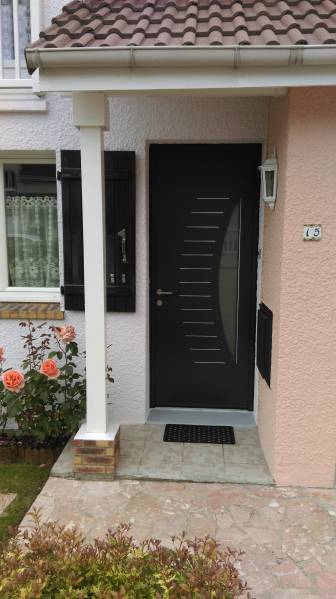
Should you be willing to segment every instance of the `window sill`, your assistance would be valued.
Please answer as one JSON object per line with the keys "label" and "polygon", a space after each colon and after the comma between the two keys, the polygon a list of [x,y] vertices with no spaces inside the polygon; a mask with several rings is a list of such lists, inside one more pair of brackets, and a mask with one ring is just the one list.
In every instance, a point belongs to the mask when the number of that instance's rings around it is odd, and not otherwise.
{"label": "window sill", "polygon": [[27,303],[31,302],[36,303],[60,303],[60,288],[39,288],[17,287],[8,287],[0,292],[0,302],[6,302]]}
{"label": "window sill", "polygon": [[61,311],[60,304],[56,303],[33,303],[11,302],[6,303],[4,302],[0,302],[0,319],[12,319],[23,320],[27,319],[36,320],[64,320],[64,312]]}
{"label": "window sill", "polygon": [[[39,97],[32,92],[32,88],[30,80],[26,81],[25,86],[18,86],[16,80],[7,80],[7,84],[11,86],[5,88],[0,85],[0,112],[46,112],[47,108],[47,103],[45,99]],[[19,80],[23,82],[27,80]]]}

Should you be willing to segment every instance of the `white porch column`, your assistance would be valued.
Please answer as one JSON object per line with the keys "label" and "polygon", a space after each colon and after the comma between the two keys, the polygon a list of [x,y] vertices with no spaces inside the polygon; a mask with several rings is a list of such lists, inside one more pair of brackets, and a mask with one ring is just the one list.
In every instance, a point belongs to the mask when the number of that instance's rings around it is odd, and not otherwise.
{"label": "white porch column", "polygon": [[90,92],[74,94],[73,99],[74,124],[80,129],[82,196],[84,250],[85,312],[87,399],[86,433],[107,433],[106,373],[106,338],[105,315],[106,310],[105,287],[105,206],[104,147],[103,130],[107,128],[107,120],[106,99],[102,93],[95,93]]}

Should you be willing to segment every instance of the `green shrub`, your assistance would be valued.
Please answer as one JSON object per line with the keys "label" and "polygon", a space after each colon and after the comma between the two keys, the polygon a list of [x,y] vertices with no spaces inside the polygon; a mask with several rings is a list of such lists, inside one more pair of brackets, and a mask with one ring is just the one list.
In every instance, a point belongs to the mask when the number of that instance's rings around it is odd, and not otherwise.
{"label": "green shrub", "polygon": [[149,539],[138,545],[129,534],[129,528],[126,524],[108,532],[104,539],[87,544],[77,529],[68,529],[56,523],[41,523],[38,514],[34,513],[35,526],[32,532],[17,536],[0,555],[0,599],[90,599],[236,599],[249,596],[246,585],[241,581],[234,563],[240,554],[228,550],[222,550],[212,538],[189,540],[182,535],[174,540],[174,549],[165,548],[159,540]]}

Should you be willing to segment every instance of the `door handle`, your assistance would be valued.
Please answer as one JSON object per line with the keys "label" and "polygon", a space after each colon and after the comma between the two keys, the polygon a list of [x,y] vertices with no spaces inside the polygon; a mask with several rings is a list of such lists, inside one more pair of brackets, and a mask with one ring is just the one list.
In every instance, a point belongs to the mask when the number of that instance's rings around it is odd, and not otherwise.
{"label": "door handle", "polygon": [[173,295],[173,292],[171,291],[163,291],[162,289],[158,289],[157,288],[156,293],[158,296],[165,295]]}
{"label": "door handle", "polygon": [[127,239],[126,233],[126,229],[124,228],[118,232],[118,236],[120,237],[121,241],[121,247],[122,259],[122,263],[125,264],[127,263],[127,259],[126,242],[126,237]]}

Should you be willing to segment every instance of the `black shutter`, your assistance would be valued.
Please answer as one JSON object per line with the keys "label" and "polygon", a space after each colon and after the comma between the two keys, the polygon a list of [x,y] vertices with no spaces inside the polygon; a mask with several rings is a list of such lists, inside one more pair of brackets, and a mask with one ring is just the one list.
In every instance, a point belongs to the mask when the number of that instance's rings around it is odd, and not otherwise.
{"label": "black shutter", "polygon": [[265,304],[261,303],[258,312],[257,335],[257,366],[261,375],[266,381],[269,387],[271,382],[271,372],[272,350],[272,337],[273,313]]}
{"label": "black shutter", "polygon": [[62,202],[63,236],[64,278],[64,285],[63,290],[65,298],[65,309],[74,310],[84,310],[84,271],[83,248],[82,211],[81,182],[81,172],[80,151],[61,151],[61,173],[59,173],[62,183]]}
{"label": "black shutter", "polygon": [[111,151],[105,153],[105,159],[106,179],[105,183],[106,211],[106,265],[107,287],[107,311],[128,312],[135,312],[135,152]]}
{"label": "black shutter", "polygon": [[[135,152],[109,151],[105,153],[105,190],[106,212],[106,261],[107,311],[128,312],[135,312]],[[65,309],[72,310],[84,310],[84,271],[83,248],[82,215],[81,178],[80,151],[64,150],[61,154],[61,170],[59,177],[62,183],[63,228],[64,266],[64,285]]]}

